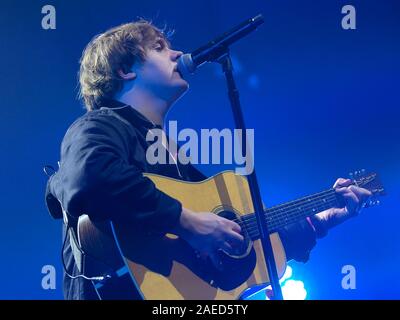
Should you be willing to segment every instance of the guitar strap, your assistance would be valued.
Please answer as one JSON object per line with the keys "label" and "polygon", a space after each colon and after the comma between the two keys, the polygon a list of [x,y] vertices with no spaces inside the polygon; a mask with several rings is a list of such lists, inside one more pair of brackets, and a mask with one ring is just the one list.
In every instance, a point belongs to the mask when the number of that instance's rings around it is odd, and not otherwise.
{"label": "guitar strap", "polygon": [[[48,165],[43,168],[45,173],[49,178],[46,187],[45,197],[45,201],[48,211],[53,219],[58,220],[62,218],[64,226],[65,233],[62,235],[66,238],[63,239],[63,248],[65,247],[65,243],[67,235],[69,235],[69,239],[70,245],[76,265],[81,274],[83,270],[83,252],[80,247],[77,235],[77,226],[78,220],[66,212],[58,198],[53,195],[50,191],[50,180],[55,173],[56,175],[56,170],[51,166]],[[51,174],[47,171],[51,170],[53,172]]]}
{"label": "guitar strap", "polygon": [[65,226],[66,233],[68,233],[71,250],[77,267],[80,274],[82,274],[84,269],[83,262],[84,261],[83,252],[80,246],[77,234],[77,219],[75,218],[70,215],[63,209],[63,222]]}

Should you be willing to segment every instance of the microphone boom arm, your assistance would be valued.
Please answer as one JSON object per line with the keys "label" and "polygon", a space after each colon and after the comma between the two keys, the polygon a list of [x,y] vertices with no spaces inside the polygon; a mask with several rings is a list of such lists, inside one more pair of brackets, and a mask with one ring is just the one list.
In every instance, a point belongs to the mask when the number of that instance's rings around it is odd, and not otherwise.
{"label": "microphone boom arm", "polygon": [[226,32],[208,43],[197,49],[190,54],[185,54],[180,57],[178,61],[178,68],[181,74],[194,73],[197,67],[201,66],[204,62],[216,62],[219,58],[225,54],[230,45],[252,32],[260,25],[265,22],[263,16],[260,14],[252,18],[248,19],[237,26]]}

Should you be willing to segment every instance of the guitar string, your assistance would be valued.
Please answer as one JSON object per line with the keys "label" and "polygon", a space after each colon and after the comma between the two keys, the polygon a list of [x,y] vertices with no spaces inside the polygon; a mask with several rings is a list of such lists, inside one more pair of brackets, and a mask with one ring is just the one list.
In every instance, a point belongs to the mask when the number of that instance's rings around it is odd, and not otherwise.
{"label": "guitar string", "polygon": [[[269,225],[268,228],[269,233],[277,232],[281,227],[282,229],[285,225],[289,225],[294,223],[310,215],[304,212],[304,215],[297,215],[295,219],[290,218],[286,220],[275,223]],[[238,222],[238,223],[241,227],[243,231],[253,238],[257,236],[259,236],[259,230],[258,226],[257,221],[251,222],[250,226],[249,223]],[[322,212],[325,208],[320,209],[322,210],[318,210],[318,212]]]}
{"label": "guitar string", "polygon": [[[284,219],[292,218],[299,213],[298,204],[295,205],[287,206],[280,207],[282,206],[277,206],[270,208],[264,211],[267,218],[268,216],[277,221]],[[311,210],[315,205],[316,200],[321,201],[325,200],[326,201],[331,201],[336,197],[336,193],[325,197],[321,199],[322,195],[313,198],[313,203],[305,203],[302,208],[304,209],[303,211],[307,210]],[[253,220],[254,222],[254,213],[243,216],[241,220],[236,218],[232,221],[243,221],[249,225],[254,225]],[[291,211],[287,209],[292,208]],[[322,205],[318,205],[319,208]]]}
{"label": "guitar string", "polygon": [[[303,218],[315,214],[333,207],[338,203],[337,195],[334,188],[333,188],[317,193],[311,196],[308,196],[266,209],[264,211],[264,216],[271,219],[270,225],[270,229],[274,230],[282,225],[293,223],[303,217]],[[247,214],[239,218],[231,219],[238,223],[250,235],[258,235],[259,233],[257,220],[255,218],[254,213],[250,214]],[[310,214],[306,212],[315,209],[317,212]],[[300,203],[304,203],[300,210],[298,209]]]}
{"label": "guitar string", "polygon": [[[315,205],[316,198],[314,199],[314,203],[306,204],[302,207],[301,211],[297,208],[274,215],[265,211],[265,217],[268,218],[268,214],[271,217],[272,221],[271,225],[272,229],[280,225],[284,221],[286,222],[291,220],[295,217],[298,217],[300,212],[307,215],[307,211],[311,211],[312,209],[317,208],[322,211],[317,211],[316,213],[323,211],[332,207],[331,205],[334,200],[338,200],[337,199],[335,194],[325,198],[325,202],[321,199],[317,200],[321,202],[319,205]],[[253,213],[242,217],[242,219],[238,219],[236,218],[231,220],[236,222],[240,225],[244,227],[247,232],[251,232],[256,229],[258,230],[258,226],[257,222]],[[328,205],[328,208],[325,207]]]}
{"label": "guitar string", "polygon": [[[329,195],[319,197],[314,199],[302,202],[291,206],[283,207],[276,207],[264,210],[266,217],[272,220],[278,220],[282,218],[287,218],[293,216],[290,214],[300,212],[299,210],[303,211],[306,210],[311,210],[314,206],[319,207],[329,204],[328,201],[330,202],[336,198],[336,194],[327,194]],[[243,216],[244,220],[254,219],[253,218],[254,213],[246,216]]]}
{"label": "guitar string", "polygon": [[[328,194],[334,190],[332,189],[331,189],[312,196],[289,202],[282,205],[273,206],[273,207],[265,209],[264,213],[265,213],[266,216],[271,216],[274,218],[278,218],[281,216],[288,216],[286,215],[292,212],[298,212],[298,204],[302,202],[306,203],[302,206],[305,207],[309,207],[310,203],[311,205],[317,200],[321,201],[321,198],[327,200],[333,196]],[[245,220],[252,219],[251,215],[254,214],[253,212],[252,214],[248,214],[243,216],[241,220]],[[291,208],[295,208],[295,210],[292,210],[286,211],[282,213],[275,214],[273,213],[277,212],[290,209]],[[324,197],[324,196],[330,196],[325,198]],[[314,201],[311,204],[310,201]],[[332,195],[336,196],[336,194]]]}
{"label": "guitar string", "polygon": [[327,195],[335,190],[334,188],[317,193],[313,195],[304,197],[299,199],[288,202],[280,205],[274,206],[270,208],[271,210],[275,208],[285,208],[293,205],[297,205],[298,203],[302,202],[319,198],[322,196]]}
{"label": "guitar string", "polygon": [[[297,209],[293,211],[293,210],[285,212],[275,215],[273,211],[281,211],[290,207],[298,206],[299,203],[304,202],[308,202],[318,200],[320,201],[321,196],[327,195],[331,198],[332,194],[328,194],[333,192],[334,198],[338,198],[336,196],[335,190],[336,189],[333,188],[320,192],[310,196],[308,196],[279,205],[268,208],[264,211],[267,217],[269,215],[275,219],[279,220],[279,218],[284,217],[293,212],[298,212]],[[248,214],[241,217],[244,220],[253,219],[250,214]],[[357,186],[362,187],[366,184],[355,181]],[[328,198],[324,199],[328,201]],[[290,214],[289,217],[293,217]]]}
{"label": "guitar string", "polygon": [[[320,202],[323,200],[319,200],[319,204],[314,203],[312,204],[304,205],[300,212],[298,208],[297,208],[274,215],[269,214],[271,221],[271,225],[279,226],[283,221],[287,222],[295,218],[304,215],[302,214],[309,215],[306,211],[310,211],[313,209],[319,209],[315,214],[322,211],[332,207],[333,201],[336,200],[336,196],[330,196],[325,198],[325,202]],[[253,214],[248,217],[242,221],[246,229],[251,231],[253,227],[258,228],[257,222],[253,212]],[[234,219],[240,223],[240,219]],[[268,214],[265,214],[266,218],[268,218]]]}
{"label": "guitar string", "polygon": [[[286,225],[289,225],[308,216],[310,216],[305,209],[300,216],[297,211],[296,215],[292,215],[284,220],[280,219],[281,220],[276,220],[268,225],[268,230],[270,234],[277,231]],[[257,221],[254,216],[253,219],[247,222],[241,221],[237,221],[243,231],[247,233],[251,238],[257,238],[260,234]],[[317,213],[325,210],[330,207],[322,206],[324,207],[319,207]]]}
{"label": "guitar string", "polygon": [[[294,223],[302,218],[309,216],[309,214],[305,211],[303,211],[301,215],[297,214],[288,218],[284,220],[274,221],[274,223],[269,224],[269,230],[267,230],[271,233],[278,231],[278,230],[286,225],[290,225],[290,224]],[[259,236],[259,231],[257,221],[253,221],[249,223],[243,222],[242,223],[238,222],[244,230],[252,238]],[[328,208],[325,207],[320,207],[316,213],[321,212]]]}

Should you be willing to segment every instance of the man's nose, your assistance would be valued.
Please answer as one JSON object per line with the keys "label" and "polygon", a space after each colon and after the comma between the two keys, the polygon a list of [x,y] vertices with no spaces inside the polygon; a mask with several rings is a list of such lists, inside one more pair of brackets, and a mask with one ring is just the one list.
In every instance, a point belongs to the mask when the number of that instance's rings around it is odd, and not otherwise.
{"label": "man's nose", "polygon": [[173,61],[177,61],[175,60],[179,59],[179,57],[183,55],[183,52],[181,51],[172,50],[172,57]]}

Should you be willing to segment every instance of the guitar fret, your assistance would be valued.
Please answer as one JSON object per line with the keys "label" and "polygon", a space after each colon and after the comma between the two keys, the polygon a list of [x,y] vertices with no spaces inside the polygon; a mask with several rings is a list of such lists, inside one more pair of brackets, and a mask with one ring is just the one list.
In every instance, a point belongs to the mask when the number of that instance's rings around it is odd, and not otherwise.
{"label": "guitar fret", "polygon": [[[333,189],[297,200],[274,207],[270,208],[265,211],[265,222],[266,222],[270,233],[277,232],[279,229],[322,211],[335,207],[341,207],[344,203],[340,203],[334,189]],[[255,214],[253,213],[242,217],[242,221],[249,236],[253,241],[259,238],[259,233]]]}

